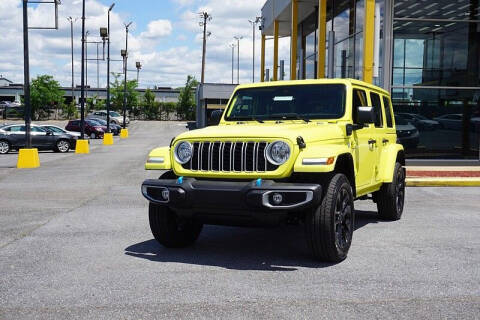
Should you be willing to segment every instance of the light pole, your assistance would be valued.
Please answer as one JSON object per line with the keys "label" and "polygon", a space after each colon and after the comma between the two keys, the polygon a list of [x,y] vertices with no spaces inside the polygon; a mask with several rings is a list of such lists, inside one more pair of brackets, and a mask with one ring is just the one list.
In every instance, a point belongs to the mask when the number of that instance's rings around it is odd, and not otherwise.
{"label": "light pole", "polygon": [[74,88],[74,52],[73,33],[73,22],[77,20],[70,16],[66,19],[69,21],[70,21],[71,33],[71,74],[72,80],[71,78],[72,96],[72,103],[76,102],[75,101]]}
{"label": "light pole", "polygon": [[81,68],[81,126],[81,131],[80,140],[84,140],[85,126],[85,117],[84,113],[85,109],[85,44],[86,40],[85,27],[85,0],[82,0],[82,46],[81,53],[82,51]]}
{"label": "light pole", "polygon": [[236,46],[233,42],[232,44],[228,45],[231,47],[232,51],[232,58],[231,62],[232,70],[231,69],[232,77],[232,85],[234,82],[234,50]]}
{"label": "light pole", "polygon": [[240,40],[243,39],[243,36],[236,36],[233,38],[237,40],[237,84],[239,84],[239,73],[240,67],[239,69],[240,57],[240,49],[239,51],[240,45]]}
{"label": "light pole", "polygon": [[261,18],[262,17],[256,17],[255,20],[249,20],[249,21],[252,26],[252,30],[253,34],[252,33],[253,44],[252,65],[252,81],[254,84],[255,80],[255,32],[257,24],[260,22]]}
{"label": "light pole", "polygon": [[126,42],[125,49],[122,53],[122,57],[124,58],[124,88],[123,107],[123,129],[126,129],[126,114],[127,94],[127,78],[128,58],[128,38],[129,26],[130,26],[132,22],[125,24],[126,34]]}
{"label": "light pole", "polygon": [[137,61],[136,63],[137,75],[137,86],[139,86],[139,73],[142,67],[141,62]]}
{"label": "light pole", "polygon": [[203,27],[203,39],[202,60],[201,82],[203,84],[205,79],[204,74],[205,76],[205,69],[206,49],[206,38],[212,33],[208,32],[207,34],[207,23],[212,20],[211,14],[210,16],[208,12],[202,12],[201,11],[200,16],[203,20],[198,24]]}
{"label": "light pole", "polygon": [[107,37],[107,93],[106,91],[107,97],[106,101],[107,121],[107,133],[110,133],[110,13],[115,5],[115,3],[113,3],[109,8],[107,15],[108,16]]}
{"label": "light pole", "polygon": [[88,37],[90,33],[88,30],[87,30],[85,34],[85,55],[84,59],[86,60],[85,63],[85,76],[86,96],[88,99],[88,43]]}

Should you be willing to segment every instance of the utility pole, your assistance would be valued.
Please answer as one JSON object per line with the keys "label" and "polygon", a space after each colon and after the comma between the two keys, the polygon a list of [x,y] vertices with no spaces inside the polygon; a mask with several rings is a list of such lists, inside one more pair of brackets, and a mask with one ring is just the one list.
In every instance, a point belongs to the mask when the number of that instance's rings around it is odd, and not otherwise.
{"label": "utility pole", "polygon": [[232,84],[234,84],[234,50],[236,46],[233,42],[231,45],[230,43],[230,46],[232,50],[232,71],[231,69],[232,77]]}
{"label": "utility pole", "polygon": [[256,17],[255,20],[249,20],[249,21],[252,26],[253,35],[252,33],[253,46],[252,63],[252,81],[254,84],[255,80],[255,39],[255,33],[257,24],[260,22],[261,18],[262,17]]}
{"label": "utility pole", "polygon": [[126,114],[127,94],[127,80],[128,50],[128,38],[129,26],[130,26],[132,22],[125,24],[126,34],[126,42],[124,58],[124,83],[123,112],[123,129],[126,129]]}
{"label": "utility pole", "polygon": [[66,19],[69,21],[70,21],[71,33],[71,74],[72,80],[71,78],[72,96],[72,103],[76,102],[75,101],[74,88],[74,51],[73,32],[73,24],[74,20],[76,21],[77,19],[73,19],[71,16]]}
{"label": "utility pole", "polygon": [[81,123],[81,132],[80,139],[84,141],[85,127],[85,113],[84,115],[85,109],[85,44],[86,40],[85,35],[85,0],[83,0],[82,3],[82,46],[81,53],[82,51],[81,68]]}
{"label": "utility pole", "polygon": [[239,84],[239,73],[240,67],[239,69],[240,63],[240,40],[243,39],[243,36],[236,36],[233,38],[237,40],[237,84]]}
{"label": "utility pole", "polygon": [[113,3],[109,8],[107,15],[108,15],[107,37],[107,93],[106,91],[107,97],[106,101],[107,121],[107,132],[110,133],[110,13],[115,5],[115,3]]}
{"label": "utility pole", "polygon": [[23,0],[23,21],[24,55],[24,91],[25,113],[25,122],[26,144],[26,149],[31,149],[31,133],[30,135],[31,127],[31,110],[30,87],[29,60],[29,50],[28,27],[28,0]]}
{"label": "utility pole", "polygon": [[203,39],[202,60],[201,82],[203,85],[205,78],[205,69],[206,49],[206,42],[207,36],[210,36],[210,32],[207,33],[207,23],[212,20],[211,14],[210,16],[208,12],[201,12],[200,15],[202,21],[198,24],[203,27]]}
{"label": "utility pole", "polygon": [[86,97],[88,98],[88,60],[88,43],[87,45],[88,39],[88,35],[91,33],[87,30],[85,34],[85,55],[84,59],[86,60],[85,63],[85,75],[86,81],[85,79],[86,93]]}

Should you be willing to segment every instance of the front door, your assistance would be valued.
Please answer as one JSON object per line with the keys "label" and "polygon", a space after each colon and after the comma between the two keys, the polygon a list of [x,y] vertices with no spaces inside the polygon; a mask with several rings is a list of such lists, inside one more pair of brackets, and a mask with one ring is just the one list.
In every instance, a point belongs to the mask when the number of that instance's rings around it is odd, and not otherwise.
{"label": "front door", "polygon": [[[374,178],[376,158],[377,156],[377,152],[375,144],[375,132],[374,125],[371,124],[361,129],[359,129],[353,132],[351,140],[351,145],[355,159],[356,186],[361,188],[363,186],[371,184]],[[358,107],[363,106],[368,106],[367,96],[365,90],[354,88],[353,91],[353,99],[352,104],[353,118],[355,122]]]}

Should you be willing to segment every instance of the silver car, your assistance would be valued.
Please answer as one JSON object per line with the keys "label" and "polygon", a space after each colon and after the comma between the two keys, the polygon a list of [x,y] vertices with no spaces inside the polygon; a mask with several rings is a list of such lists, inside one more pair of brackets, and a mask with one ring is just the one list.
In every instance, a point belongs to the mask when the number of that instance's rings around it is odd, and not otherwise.
{"label": "silver car", "polygon": [[[114,111],[110,111],[110,122],[118,125],[122,125],[123,123],[123,115],[120,114]],[[88,118],[99,118],[105,120],[107,120],[107,111],[105,110],[98,110],[100,111],[95,111],[91,114],[86,117]],[[127,126],[130,122],[128,117],[127,116],[125,122]]]}

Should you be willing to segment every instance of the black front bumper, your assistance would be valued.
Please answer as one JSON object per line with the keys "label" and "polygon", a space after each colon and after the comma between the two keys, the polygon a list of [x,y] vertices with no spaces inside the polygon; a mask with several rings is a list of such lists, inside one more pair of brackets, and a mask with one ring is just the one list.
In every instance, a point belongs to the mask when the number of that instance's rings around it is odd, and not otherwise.
{"label": "black front bumper", "polygon": [[287,217],[290,212],[300,211],[318,205],[321,200],[322,190],[320,185],[316,184],[290,183],[278,183],[271,180],[253,181],[233,181],[197,180],[193,178],[178,179],[152,180],[145,180],[142,185],[142,194],[152,203],[167,206],[176,212],[179,216],[199,220],[205,223],[237,225],[250,224],[270,224],[278,222]]}

